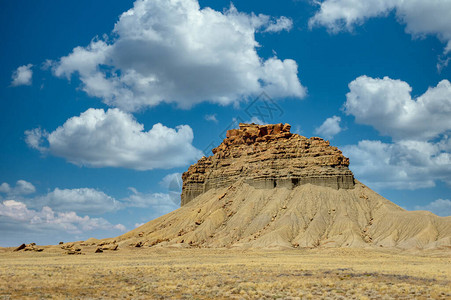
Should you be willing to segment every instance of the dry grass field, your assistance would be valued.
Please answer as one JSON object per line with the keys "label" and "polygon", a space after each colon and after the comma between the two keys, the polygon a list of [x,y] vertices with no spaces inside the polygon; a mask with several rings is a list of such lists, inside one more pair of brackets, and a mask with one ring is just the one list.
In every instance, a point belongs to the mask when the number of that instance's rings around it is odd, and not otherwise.
{"label": "dry grass field", "polygon": [[66,255],[56,250],[47,249],[41,253],[0,251],[0,299],[99,299],[118,298],[149,299],[391,299],[451,299],[451,258],[449,251],[410,254],[406,252],[387,252],[358,249],[304,249],[284,251],[272,251],[213,249],[141,249],[136,248],[100,253],[87,252],[83,255]]}

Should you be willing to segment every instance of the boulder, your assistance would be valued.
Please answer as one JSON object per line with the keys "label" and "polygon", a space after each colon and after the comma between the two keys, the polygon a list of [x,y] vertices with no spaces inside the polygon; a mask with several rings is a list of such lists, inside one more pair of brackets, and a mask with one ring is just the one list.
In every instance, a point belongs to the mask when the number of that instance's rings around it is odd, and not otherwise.
{"label": "boulder", "polygon": [[26,248],[26,245],[24,244],[22,244],[15,249],[14,250],[14,251],[18,251],[22,250]]}

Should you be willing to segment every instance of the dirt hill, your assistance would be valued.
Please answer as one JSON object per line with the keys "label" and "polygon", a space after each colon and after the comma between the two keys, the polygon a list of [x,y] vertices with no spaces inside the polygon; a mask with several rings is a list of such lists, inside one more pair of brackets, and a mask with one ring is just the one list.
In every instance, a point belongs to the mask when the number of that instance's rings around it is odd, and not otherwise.
{"label": "dirt hill", "polygon": [[122,246],[146,247],[150,246],[193,247],[291,248],[306,247],[378,247],[410,249],[451,248],[451,217],[439,217],[427,211],[406,211],[373,191],[355,179],[348,167],[349,161],[339,150],[320,138],[307,138],[290,132],[290,125],[277,124],[271,125],[240,124],[240,129],[229,130],[226,138],[213,152],[213,156],[203,158],[189,168],[183,175],[182,207],[166,215],[151,221],[136,229],[114,239],[103,240],[103,244],[116,243]]}

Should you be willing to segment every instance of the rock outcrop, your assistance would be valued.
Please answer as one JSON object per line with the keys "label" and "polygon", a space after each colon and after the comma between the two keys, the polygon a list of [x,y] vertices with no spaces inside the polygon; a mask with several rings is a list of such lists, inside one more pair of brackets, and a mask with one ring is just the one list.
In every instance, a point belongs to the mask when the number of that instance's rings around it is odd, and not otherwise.
{"label": "rock outcrop", "polygon": [[348,168],[349,164],[349,159],[343,156],[342,152],[335,147],[330,146],[329,142],[317,137],[307,138],[290,132],[291,125],[287,124],[257,125],[253,124],[240,124],[240,128],[229,130],[226,138],[217,148],[213,149],[213,156],[201,158],[198,162],[190,167],[182,176],[183,182],[181,201],[182,205],[213,188],[227,187],[239,180],[259,189],[272,189],[276,187],[285,187],[291,189],[299,185],[310,183],[316,185],[330,187],[337,189],[354,189],[354,176]]}
{"label": "rock outcrop", "polygon": [[37,247],[35,243],[32,243],[28,244],[22,244],[13,250],[14,251],[22,251],[20,250],[27,251],[42,252],[44,249],[40,247]]}
{"label": "rock outcrop", "polygon": [[318,138],[306,138],[290,132],[290,126],[281,124],[260,126],[253,124],[241,124],[239,129],[228,131],[226,139],[213,151],[214,155],[202,158],[183,174],[182,207],[118,237],[102,241],[97,241],[97,245],[112,243],[135,250],[151,247],[257,248],[280,249],[346,247],[405,249],[441,249],[447,251],[451,248],[451,217],[440,217],[425,211],[407,211],[379,195],[355,179],[348,167],[349,161],[337,148],[330,146],[328,142]]}

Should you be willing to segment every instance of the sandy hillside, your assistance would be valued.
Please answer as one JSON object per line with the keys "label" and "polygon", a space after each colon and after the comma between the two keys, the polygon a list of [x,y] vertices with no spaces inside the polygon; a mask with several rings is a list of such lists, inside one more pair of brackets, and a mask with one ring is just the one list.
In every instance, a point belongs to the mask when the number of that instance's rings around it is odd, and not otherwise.
{"label": "sandy hillside", "polygon": [[271,190],[257,189],[244,183],[237,183],[228,188],[210,190],[179,209],[146,224],[115,239],[119,243],[124,245],[140,243],[144,246],[159,245],[178,247],[222,247],[263,248],[332,247],[393,247],[403,249],[451,248],[451,217],[439,217],[427,211],[405,211],[357,181],[355,189],[335,189],[308,184],[299,186],[292,190],[284,188],[275,188]]}
{"label": "sandy hillside", "polygon": [[308,138],[290,132],[290,125],[278,124],[268,125],[240,124],[240,129],[228,130],[226,139],[214,150],[211,157],[204,157],[194,164],[183,174],[182,208],[150,222],[117,238],[103,241],[123,247],[147,247],[160,246],[179,247],[260,248],[273,249],[342,247],[363,248],[370,247],[404,249],[451,249],[451,217],[439,217],[427,211],[406,211],[373,191],[355,179],[348,167],[350,162],[339,149],[330,145],[328,141],[316,137]]}

